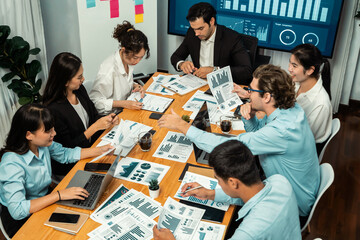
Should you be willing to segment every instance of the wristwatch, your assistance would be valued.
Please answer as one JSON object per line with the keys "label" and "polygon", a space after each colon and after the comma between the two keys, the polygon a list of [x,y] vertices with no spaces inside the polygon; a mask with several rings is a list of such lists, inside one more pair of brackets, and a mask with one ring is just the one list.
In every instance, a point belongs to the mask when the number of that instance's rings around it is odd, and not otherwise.
{"label": "wristwatch", "polygon": [[216,71],[220,69],[220,67],[218,67],[214,66],[213,71]]}

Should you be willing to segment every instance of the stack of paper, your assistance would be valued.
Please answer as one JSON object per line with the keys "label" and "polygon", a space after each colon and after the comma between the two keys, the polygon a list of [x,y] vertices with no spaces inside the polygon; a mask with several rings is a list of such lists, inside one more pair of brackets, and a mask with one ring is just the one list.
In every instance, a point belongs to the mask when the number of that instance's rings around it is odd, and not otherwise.
{"label": "stack of paper", "polygon": [[176,94],[173,92],[168,90],[162,86],[162,85],[180,78],[180,76],[178,75],[158,75],[157,77],[153,77],[153,83],[147,88],[146,92],[159,93],[157,94],[167,95],[171,95]]}
{"label": "stack of paper", "polygon": [[207,81],[204,80],[200,78],[190,74],[188,74],[184,76],[173,81],[163,84],[162,86],[180,95],[184,95],[201,87],[207,85]]}
{"label": "stack of paper", "polygon": [[135,92],[130,95],[127,100],[136,101],[143,103],[142,109],[145,110],[162,113],[166,111],[166,110],[170,105],[173,101],[174,99],[158,96],[150,94],[144,94],[146,95],[142,98],[141,99],[141,94],[139,92]]}

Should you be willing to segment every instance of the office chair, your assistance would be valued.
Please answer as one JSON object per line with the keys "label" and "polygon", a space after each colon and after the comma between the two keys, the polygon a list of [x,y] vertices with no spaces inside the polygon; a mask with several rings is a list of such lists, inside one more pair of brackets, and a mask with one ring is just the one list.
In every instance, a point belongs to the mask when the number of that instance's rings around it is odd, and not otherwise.
{"label": "office chair", "polygon": [[[0,216],[0,228],[2,233],[7,240],[10,240],[11,239],[6,232],[3,226],[2,221]],[[0,203],[0,215],[1,217],[2,210],[2,206]]]}
{"label": "office chair", "polygon": [[317,196],[314,204],[312,208],[308,218],[305,224],[301,230],[302,232],[307,228],[308,228],[308,232],[310,232],[310,228],[309,224],[310,222],[316,207],[320,199],[324,193],[330,186],[333,183],[334,179],[334,172],[332,166],[328,163],[324,163],[320,165],[320,184]]}
{"label": "office chair", "polygon": [[247,50],[248,54],[249,54],[253,70],[255,70],[255,62],[257,51],[258,42],[258,38],[256,37],[240,33],[242,42],[243,42],[244,46]]}
{"label": "office chair", "polygon": [[320,155],[319,156],[319,163],[323,162],[322,161],[323,156],[325,152],[326,148],[333,137],[337,134],[340,129],[341,124],[339,119],[338,118],[334,118],[333,120],[332,118],[332,127],[331,134],[325,145],[321,151]]}

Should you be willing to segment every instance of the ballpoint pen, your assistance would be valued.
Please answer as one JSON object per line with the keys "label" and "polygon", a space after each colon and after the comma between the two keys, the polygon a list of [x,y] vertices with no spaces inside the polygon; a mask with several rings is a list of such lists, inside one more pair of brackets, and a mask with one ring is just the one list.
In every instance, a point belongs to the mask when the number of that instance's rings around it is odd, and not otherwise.
{"label": "ballpoint pen", "polygon": [[201,186],[199,186],[185,190],[184,192],[181,192],[181,194],[184,194],[190,191],[202,188],[204,187],[200,185]]}

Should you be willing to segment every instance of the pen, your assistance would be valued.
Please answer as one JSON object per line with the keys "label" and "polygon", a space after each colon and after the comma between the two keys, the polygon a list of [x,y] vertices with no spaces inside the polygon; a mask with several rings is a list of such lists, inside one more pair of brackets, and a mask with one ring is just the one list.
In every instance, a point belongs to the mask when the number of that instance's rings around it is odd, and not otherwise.
{"label": "pen", "polygon": [[135,102],[139,102],[137,98],[133,98],[137,101]]}
{"label": "pen", "polygon": [[180,193],[183,194],[184,194],[190,191],[202,188],[203,186],[202,187],[201,185],[190,189],[188,189],[183,192]]}

